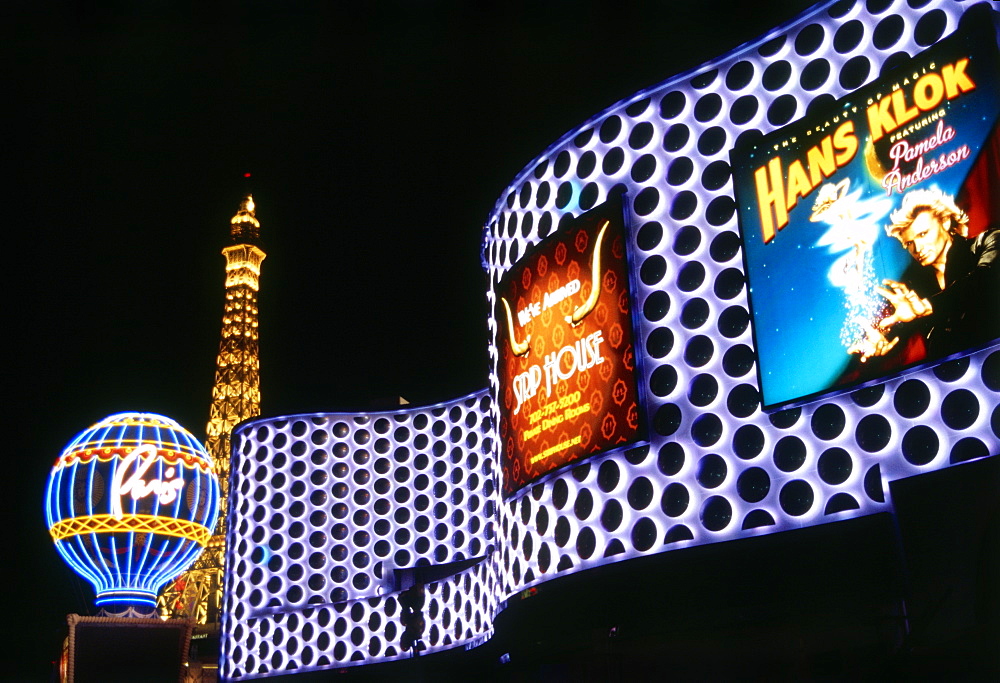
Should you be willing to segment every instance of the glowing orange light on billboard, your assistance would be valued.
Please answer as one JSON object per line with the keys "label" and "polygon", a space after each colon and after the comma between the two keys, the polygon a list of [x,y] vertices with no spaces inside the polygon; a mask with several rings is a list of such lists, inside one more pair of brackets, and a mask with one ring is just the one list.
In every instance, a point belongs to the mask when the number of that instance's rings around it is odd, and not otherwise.
{"label": "glowing orange light on billboard", "polygon": [[501,392],[499,429],[503,455],[504,493],[508,495],[553,470],[590,455],[633,444],[642,437],[639,421],[638,393],[636,389],[625,233],[620,202],[611,201],[569,224],[520,261],[500,282],[497,319],[506,321],[499,334]]}

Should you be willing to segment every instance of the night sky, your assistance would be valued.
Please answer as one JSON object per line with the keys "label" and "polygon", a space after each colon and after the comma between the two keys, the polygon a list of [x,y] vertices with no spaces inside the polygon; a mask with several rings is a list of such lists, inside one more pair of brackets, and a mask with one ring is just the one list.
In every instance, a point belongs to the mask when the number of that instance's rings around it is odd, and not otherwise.
{"label": "night sky", "polygon": [[481,229],[495,202],[515,175],[560,136],[616,101],[710,60],[792,18],[812,3],[804,0],[767,3],[767,10],[738,0],[703,1],[510,3],[442,1],[361,3],[349,10],[261,0],[217,3],[151,2],[11,2],[0,9],[0,39],[4,90],[4,319],[8,346],[4,375],[8,473],[4,515],[15,546],[4,553],[5,645],[21,644],[2,676],[44,681],[64,634],[66,613],[93,614],[91,587],[64,565],[50,542],[42,512],[45,477],[63,446],[79,431],[110,413],[126,410],[163,412],[203,439],[221,323],[225,247],[230,219],[246,191],[254,193],[265,252],[260,300],[263,415],[367,408],[376,400],[400,395],[417,404],[461,396],[487,386],[485,278],[479,256]]}

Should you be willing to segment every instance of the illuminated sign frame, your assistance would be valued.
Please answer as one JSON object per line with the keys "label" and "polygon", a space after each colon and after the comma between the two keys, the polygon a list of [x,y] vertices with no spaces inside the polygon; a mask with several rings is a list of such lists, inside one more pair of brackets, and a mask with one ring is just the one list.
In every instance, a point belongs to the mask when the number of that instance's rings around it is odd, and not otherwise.
{"label": "illuminated sign frame", "polygon": [[[989,264],[976,266],[973,253],[987,253],[1000,215],[996,184],[1000,175],[1000,58],[992,28],[981,23],[968,26],[856,91],[759,140],[747,140],[732,151],[734,181],[749,285],[758,378],[765,411],[795,405],[878,382],[901,371],[927,365],[995,342],[1000,335],[1000,308],[989,314],[990,291],[1000,293],[1000,275]],[[938,238],[933,244],[909,227],[932,218]],[[933,247],[939,260],[940,284],[929,252]]]}
{"label": "illuminated sign frame", "polygon": [[45,510],[47,526],[60,556],[79,574],[89,581],[97,593],[96,604],[109,614],[153,613],[160,589],[186,569],[209,543],[218,519],[220,487],[210,458],[202,445],[175,421],[160,415],[145,413],[118,413],[105,418],[77,435],[60,454],[47,481]]}
{"label": "illuminated sign frame", "polygon": [[521,258],[516,266],[506,273],[497,287],[501,306],[495,317],[502,322],[497,343],[501,357],[498,369],[501,392],[498,429],[504,496],[508,498],[527,485],[595,455],[633,447],[645,438],[643,395],[638,391],[631,278],[628,245],[632,238],[625,222],[621,196],[615,196],[603,205],[560,225],[559,229]]}

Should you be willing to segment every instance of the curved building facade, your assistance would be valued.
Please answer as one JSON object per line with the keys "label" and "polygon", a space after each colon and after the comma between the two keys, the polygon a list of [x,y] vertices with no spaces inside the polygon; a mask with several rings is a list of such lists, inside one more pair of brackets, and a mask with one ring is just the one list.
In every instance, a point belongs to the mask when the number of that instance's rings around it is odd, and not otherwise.
{"label": "curved building facade", "polygon": [[[816,228],[810,246],[835,227],[823,202],[855,197],[862,171],[890,189],[863,209],[880,231],[904,193],[892,191],[892,146],[904,138],[944,154],[965,139],[966,157],[926,157],[941,167],[934,186],[968,202],[967,183],[948,179],[948,158],[965,179],[995,160],[996,29],[987,48],[964,57],[965,32],[988,28],[997,15],[981,2],[828,2],[731,53],[616,104],[566,134],[525,168],[499,198],[484,228],[482,260],[489,277],[490,385],[485,391],[435,406],[385,412],[301,415],[252,420],[234,430],[222,673],[236,680],[403,658],[400,595],[411,583],[425,585],[425,651],[476,645],[492,635],[493,621],[509,597],[533,585],[604,564],[705,544],[789,530],[892,509],[887,482],[997,454],[1000,437],[1000,354],[994,337],[975,338],[963,347],[919,354],[902,335],[870,324],[851,338],[850,288],[824,270],[823,284],[848,301],[837,349],[829,352],[801,318],[783,357],[772,360],[764,269],[773,266],[749,240],[788,244],[809,220]],[[874,243],[896,255],[874,258],[879,275],[902,273],[905,253],[889,232],[824,251],[863,275]],[[975,141],[960,106],[971,98],[989,124]],[[974,251],[991,233],[981,226],[953,239]],[[797,364],[793,377],[776,384],[783,362]],[[780,157],[788,187],[773,193]],[[813,168],[794,169],[796,149]],[[917,184],[922,167],[901,169]]]}

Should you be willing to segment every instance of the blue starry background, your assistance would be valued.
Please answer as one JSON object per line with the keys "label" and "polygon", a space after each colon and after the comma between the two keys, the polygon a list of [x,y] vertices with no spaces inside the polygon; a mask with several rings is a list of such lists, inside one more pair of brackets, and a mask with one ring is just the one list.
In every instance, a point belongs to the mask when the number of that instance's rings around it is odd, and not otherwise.
{"label": "blue starry background", "polygon": [[[824,182],[835,183],[849,177],[851,192],[863,187],[862,200],[887,196],[883,188],[867,169],[863,149],[869,133],[866,112],[868,99],[883,93],[911,73],[933,63],[939,69],[965,56],[971,57],[966,72],[977,88],[943,104],[945,125],[956,129],[955,138],[925,155],[925,162],[966,143],[971,151],[969,158],[907,189],[936,188],[957,197],[983,143],[994,130],[1000,108],[997,79],[998,65],[995,41],[977,40],[978,32],[969,31],[942,42],[827,108],[733,150],[734,178],[749,289],[760,386],[765,407],[783,406],[880,379],[878,367],[857,366],[839,337],[846,313],[844,291],[831,283],[828,275],[832,265],[843,253],[816,244],[830,226],[809,220],[818,190],[814,190],[789,211],[789,222],[767,245],[763,241],[753,173],[776,155],[781,157],[784,171],[796,158],[805,162],[805,152],[837,127],[833,117],[847,115],[853,122],[860,147],[853,160]],[[874,274],[878,284],[884,279],[900,280],[913,261],[897,240],[880,229],[873,247]],[[875,145],[883,167],[891,168],[887,151],[890,145],[888,135]],[[936,121],[908,137],[912,145],[936,131]],[[850,383],[838,382],[849,368],[856,373]],[[830,126],[818,135],[804,132],[829,122]],[[892,210],[898,207],[901,194],[892,194]],[[888,216],[879,225],[888,224]]]}

